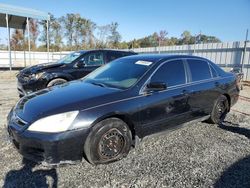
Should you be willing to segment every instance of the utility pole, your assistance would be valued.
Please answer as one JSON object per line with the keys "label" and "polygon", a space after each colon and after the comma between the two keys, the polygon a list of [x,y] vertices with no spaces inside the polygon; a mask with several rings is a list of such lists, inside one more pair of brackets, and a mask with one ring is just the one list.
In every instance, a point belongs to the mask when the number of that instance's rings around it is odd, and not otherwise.
{"label": "utility pole", "polygon": [[[193,54],[194,53],[195,55],[196,49],[196,44],[199,44],[201,39],[201,29],[198,35],[195,35],[194,48]],[[197,40],[197,36],[198,38],[198,43]]]}
{"label": "utility pole", "polygon": [[246,31],[246,36],[244,44],[244,48],[242,60],[241,67],[241,72],[243,72],[244,63],[246,51],[248,39],[248,28]]}

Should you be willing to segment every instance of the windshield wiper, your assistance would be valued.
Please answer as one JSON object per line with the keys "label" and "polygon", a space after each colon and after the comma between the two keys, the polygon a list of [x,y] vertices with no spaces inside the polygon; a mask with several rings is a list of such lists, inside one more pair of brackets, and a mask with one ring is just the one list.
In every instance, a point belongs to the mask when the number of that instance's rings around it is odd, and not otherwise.
{"label": "windshield wiper", "polygon": [[96,85],[102,87],[106,87],[106,85],[102,83],[94,82],[90,82],[91,84]]}

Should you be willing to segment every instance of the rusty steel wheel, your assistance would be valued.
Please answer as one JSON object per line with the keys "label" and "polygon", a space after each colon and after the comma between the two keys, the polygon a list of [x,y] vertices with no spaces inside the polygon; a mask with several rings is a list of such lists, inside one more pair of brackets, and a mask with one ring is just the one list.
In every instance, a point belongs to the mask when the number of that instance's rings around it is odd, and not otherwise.
{"label": "rusty steel wheel", "polygon": [[114,128],[106,132],[101,138],[99,144],[98,151],[101,158],[106,159],[111,159],[115,157],[120,154],[122,150],[125,145],[125,140],[122,134],[118,129]]}
{"label": "rusty steel wheel", "polygon": [[92,130],[89,134],[86,140],[84,147],[84,152],[85,156],[90,163],[95,164],[101,164],[108,163],[119,160],[125,157],[129,152],[130,148],[132,144],[132,137],[131,132],[129,128],[125,122],[120,119],[116,118],[108,118],[98,123],[94,126]]}

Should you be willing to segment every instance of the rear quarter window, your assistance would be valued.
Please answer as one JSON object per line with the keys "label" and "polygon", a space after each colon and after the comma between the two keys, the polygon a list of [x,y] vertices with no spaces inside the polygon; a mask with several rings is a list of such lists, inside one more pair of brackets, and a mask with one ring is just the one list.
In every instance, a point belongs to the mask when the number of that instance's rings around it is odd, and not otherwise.
{"label": "rear quarter window", "polygon": [[210,63],[209,67],[210,66],[211,73],[213,78],[218,77],[218,74],[212,65]]}
{"label": "rear quarter window", "polygon": [[202,80],[209,79],[211,78],[211,74],[209,66],[207,62],[202,60],[196,59],[187,59],[187,60],[189,67],[191,75],[191,80],[193,81],[197,81]]}
{"label": "rear quarter window", "polygon": [[107,52],[107,62],[109,62],[121,57],[126,56],[120,52],[116,52],[110,51],[112,52]]}

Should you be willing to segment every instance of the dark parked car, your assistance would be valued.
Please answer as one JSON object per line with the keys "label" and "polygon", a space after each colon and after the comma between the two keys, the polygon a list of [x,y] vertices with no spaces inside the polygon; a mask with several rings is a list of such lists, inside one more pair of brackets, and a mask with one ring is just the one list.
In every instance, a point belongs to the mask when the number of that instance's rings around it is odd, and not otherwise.
{"label": "dark parked car", "polygon": [[10,112],[8,116],[8,132],[18,150],[25,158],[52,163],[81,160],[84,155],[91,164],[107,163],[118,160],[126,156],[132,146],[145,136],[158,132],[175,128],[190,120],[203,120],[207,119],[212,123],[220,123],[238,99],[239,90],[234,74],[225,72],[211,61],[199,57],[175,55],[135,55],[121,58],[99,68],[82,79],[42,90],[23,97]]}
{"label": "dark parked car", "polygon": [[67,82],[81,78],[85,76],[97,68],[115,59],[125,56],[131,55],[135,55],[137,53],[132,52],[113,50],[90,50],[88,51],[78,51],[65,56],[65,57],[54,63],[41,64],[26,68],[20,71],[21,72],[17,75],[18,83],[18,90],[20,97],[35,91]]}

